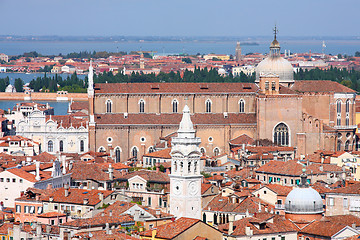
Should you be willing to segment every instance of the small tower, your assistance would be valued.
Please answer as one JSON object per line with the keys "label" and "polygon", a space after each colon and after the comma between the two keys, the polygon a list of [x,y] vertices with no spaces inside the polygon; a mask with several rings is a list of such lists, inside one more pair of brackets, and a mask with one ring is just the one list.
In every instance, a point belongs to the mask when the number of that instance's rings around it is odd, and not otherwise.
{"label": "small tower", "polygon": [[235,51],[235,59],[237,63],[241,63],[240,62],[242,58],[241,53],[242,55],[240,43],[238,40]]}
{"label": "small tower", "polygon": [[93,84],[94,86],[93,79],[93,73],[92,60],[90,60],[90,63],[88,77],[88,90],[87,88],[88,96],[89,98],[94,96],[94,88]]}
{"label": "small tower", "polygon": [[172,160],[171,164],[170,187],[170,213],[179,218],[182,217],[201,219],[201,184],[202,176],[200,173],[200,161],[201,153],[198,145],[201,143],[201,139],[195,136],[195,131],[190,116],[190,108],[186,105],[183,110],[183,115],[178,132],[178,136],[172,138],[172,148],[171,152]]}
{"label": "small tower", "polygon": [[144,69],[145,67],[144,59],[144,55],[142,51],[140,54],[140,69]]}
{"label": "small tower", "polygon": [[88,86],[87,93],[88,91],[89,110],[89,118],[90,116],[89,123],[89,144],[90,150],[94,151],[96,143],[95,142],[95,130],[94,105],[94,87],[93,76],[93,72],[92,59],[90,62],[88,77]]}

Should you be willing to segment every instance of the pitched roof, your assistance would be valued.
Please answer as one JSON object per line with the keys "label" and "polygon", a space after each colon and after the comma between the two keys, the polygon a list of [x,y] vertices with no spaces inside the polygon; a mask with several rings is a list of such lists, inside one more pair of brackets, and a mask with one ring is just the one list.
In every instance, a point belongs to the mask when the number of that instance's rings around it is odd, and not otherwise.
{"label": "pitched roof", "polygon": [[231,140],[230,141],[230,145],[238,146],[243,144],[250,145],[254,145],[255,141],[254,139],[245,134],[243,134]]}
{"label": "pitched roof", "polygon": [[280,196],[287,196],[293,188],[289,186],[285,186],[277,184],[269,184],[264,187],[266,187],[270,189],[276,193]]}
{"label": "pitched roof", "polygon": [[339,188],[329,191],[329,193],[333,193],[346,194],[360,194],[360,182],[358,183],[353,184],[346,186],[348,187],[343,187]]}
{"label": "pitched roof", "polygon": [[[77,162],[79,163],[74,163],[72,169],[68,172],[72,174],[71,178],[75,180],[83,180],[92,179],[98,181],[107,181],[111,180],[110,177],[109,173],[105,172],[109,167],[109,164],[103,163],[100,164],[92,162]],[[113,174],[113,178],[116,179],[121,178],[121,173],[117,172],[119,171],[114,171]]]}
{"label": "pitched roof", "polygon": [[132,84],[124,83],[109,83],[95,84],[94,88],[95,90],[95,94],[104,93],[255,93],[258,88],[256,84],[252,83],[197,83],[183,82],[181,83],[130,83]]}
{"label": "pitched roof", "polygon": [[151,182],[169,183],[170,181],[170,180],[169,176],[165,173],[148,170],[139,170],[141,171],[136,171],[129,173],[122,177],[125,179],[129,179],[135,176],[139,176],[148,181]]}
{"label": "pitched roof", "polygon": [[[290,232],[294,232],[298,231],[297,227],[289,220],[286,219],[282,216],[277,215],[261,214],[257,214],[257,217],[249,217],[238,220],[233,222],[233,231],[232,236],[244,236],[246,235],[245,231],[246,227],[251,227],[249,228],[253,231],[253,235],[271,234],[278,233]],[[218,226],[219,230],[225,233],[229,233],[229,223]],[[266,227],[263,229],[257,227],[258,224],[264,224]],[[274,222],[269,221],[270,219]]]}
{"label": "pitched roof", "polygon": [[[157,226],[156,231],[156,236],[154,237],[161,239],[172,239],[179,235],[196,224],[200,222],[200,220],[191,218],[182,217],[176,220],[176,221],[159,226]],[[151,237],[152,235],[152,229],[140,233],[140,237],[141,236]]]}
{"label": "pitched roof", "polygon": [[51,193],[47,195],[43,198],[44,201],[48,201],[49,202],[51,197],[53,198],[53,202],[78,204],[83,205],[84,199],[88,199],[88,205],[92,205],[93,206],[97,204],[101,201],[100,198],[100,193],[102,193],[104,199],[114,192],[115,191],[103,190],[90,190],[78,189],[72,188],[68,189],[68,195],[66,198],[65,193],[65,189],[63,188],[60,188],[56,189]]}
{"label": "pitched roof", "polygon": [[[140,238],[137,238],[130,236],[125,233],[118,231],[118,229],[109,229],[111,230],[111,234],[106,234],[106,231],[104,230],[93,231],[89,231],[77,233],[74,236],[74,238],[97,240],[137,240]],[[89,235],[91,233],[91,238]]]}
{"label": "pitched roof", "polygon": [[339,92],[354,93],[357,92],[341,84],[334,81],[326,80],[297,80],[291,88],[293,90],[301,92]]}
{"label": "pitched roof", "polygon": [[148,153],[143,156],[147,157],[159,158],[166,159],[171,159],[171,154],[170,156],[171,148],[167,148],[162,150],[151,152],[153,153]]}
{"label": "pitched roof", "polygon": [[[178,126],[182,118],[182,114],[178,113],[165,113],[161,114],[145,113],[140,113],[138,114],[128,114],[128,118],[124,118],[124,114],[99,114],[95,116],[95,120],[97,124],[109,124],[132,125],[174,125]],[[196,113],[191,115],[192,122],[196,125],[227,125],[231,124],[235,125],[242,124],[256,124],[256,115],[252,113],[228,113],[228,117],[224,118],[224,115],[221,113]]]}
{"label": "pitched roof", "polygon": [[77,110],[79,111],[84,110],[88,110],[89,106],[88,101],[74,101],[76,102],[72,102],[70,108],[71,106],[71,110]]}

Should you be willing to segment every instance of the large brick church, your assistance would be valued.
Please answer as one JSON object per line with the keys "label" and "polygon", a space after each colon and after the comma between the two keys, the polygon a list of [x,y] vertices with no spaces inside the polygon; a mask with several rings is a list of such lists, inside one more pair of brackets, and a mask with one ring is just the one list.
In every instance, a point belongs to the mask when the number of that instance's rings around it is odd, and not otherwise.
{"label": "large brick church", "polygon": [[201,138],[200,150],[210,156],[230,152],[229,142],[234,139],[244,134],[256,140],[267,139],[278,145],[296,147],[297,155],[310,154],[317,150],[350,150],[356,147],[355,100],[356,94],[354,90],[332,81],[294,81],[293,76],[293,69],[290,63],[280,56],[280,46],[275,35],[275,40],[271,43],[269,56],[256,66],[256,83],[119,83],[93,84],[92,77],[92,67],[90,67],[88,92],[90,111],[89,136],[89,146],[91,150],[100,151],[114,151],[118,161],[124,161],[133,157],[138,157],[152,150],[159,140],[177,131],[182,115],[181,109],[188,104],[195,125],[197,136]]}

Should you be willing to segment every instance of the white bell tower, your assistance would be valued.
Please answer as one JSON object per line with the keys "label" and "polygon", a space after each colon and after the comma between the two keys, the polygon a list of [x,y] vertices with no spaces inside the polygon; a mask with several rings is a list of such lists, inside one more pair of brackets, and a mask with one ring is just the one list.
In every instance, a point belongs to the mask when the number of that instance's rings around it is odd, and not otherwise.
{"label": "white bell tower", "polygon": [[170,213],[174,215],[178,218],[185,217],[201,219],[201,186],[202,176],[200,173],[200,161],[201,153],[198,145],[201,143],[201,139],[195,136],[195,131],[190,116],[190,108],[186,105],[183,110],[183,115],[178,132],[178,136],[172,138],[172,152],[171,150],[172,161],[170,179]]}

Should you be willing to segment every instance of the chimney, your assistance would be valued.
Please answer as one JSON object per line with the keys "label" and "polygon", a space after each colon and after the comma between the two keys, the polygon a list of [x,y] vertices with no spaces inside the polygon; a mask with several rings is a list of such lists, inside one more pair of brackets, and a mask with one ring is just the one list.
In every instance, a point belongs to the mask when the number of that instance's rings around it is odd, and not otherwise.
{"label": "chimney", "polygon": [[152,239],[156,239],[157,230],[158,229],[154,228],[152,230]]}
{"label": "chimney", "polygon": [[126,112],[125,111],[124,116],[125,119],[128,118],[128,113]]}
{"label": "chimney", "polygon": [[35,239],[41,240],[42,238],[42,227],[40,223],[37,223],[36,226],[36,238]]}
{"label": "chimney", "polygon": [[109,164],[108,173],[109,171],[109,179],[112,181],[114,179],[113,174],[113,170],[114,170],[111,164]]}
{"label": "chimney", "polygon": [[234,232],[234,228],[233,224],[235,219],[235,216],[233,215],[229,215],[229,224],[228,235],[230,235]]}
{"label": "chimney", "polygon": [[160,217],[161,211],[160,210],[156,210],[156,216],[159,217]]}
{"label": "chimney", "polygon": [[259,201],[258,206],[258,212],[261,212],[261,203]]}
{"label": "chimney", "polygon": [[135,209],[134,217],[134,221],[139,221],[140,217],[140,210],[139,209]]}
{"label": "chimney", "polygon": [[63,171],[62,172],[64,176],[66,173],[66,157],[67,156],[63,155],[61,157],[63,169],[62,168]]}
{"label": "chimney", "polygon": [[321,158],[321,164],[325,163],[324,162],[324,154],[322,153],[320,154]]}
{"label": "chimney", "polygon": [[89,200],[86,198],[83,199],[83,204],[86,205],[89,203]]}
{"label": "chimney", "polygon": [[65,183],[64,188],[65,192],[64,190],[65,197],[68,197],[69,195],[69,186],[70,185],[66,184]]}
{"label": "chimney", "polygon": [[112,217],[112,210],[109,211],[109,216]]}
{"label": "chimney", "polygon": [[35,180],[40,181],[41,180],[40,175],[40,162],[36,161],[35,163],[36,167],[36,175]]}
{"label": "chimney", "polygon": [[272,155],[274,156],[274,160],[277,160],[278,158],[278,153],[276,152]]}
{"label": "chimney", "polygon": [[105,230],[105,231],[108,236],[109,232],[109,223],[106,223]]}
{"label": "chimney", "polygon": [[322,173],[324,169],[323,170],[323,166],[322,164],[319,168],[319,169]]}
{"label": "chimney", "polygon": [[228,118],[228,113],[226,112],[223,113],[224,118]]}
{"label": "chimney", "polygon": [[100,192],[99,195],[99,200],[101,201],[101,205],[102,205],[104,200],[104,196],[102,192]]}
{"label": "chimney", "polygon": [[31,157],[26,157],[26,162],[30,163],[32,159]]}
{"label": "chimney", "polygon": [[69,171],[71,171],[73,166],[73,161],[71,159],[69,166]]}
{"label": "chimney", "polygon": [[54,199],[53,196],[50,196],[49,198],[49,202],[53,202]]}
{"label": "chimney", "polygon": [[252,232],[251,228],[248,226],[246,226],[245,229],[245,233],[248,237],[249,236],[253,235]]}
{"label": "chimney", "polygon": [[356,229],[356,223],[353,223],[352,226],[352,228]]}

